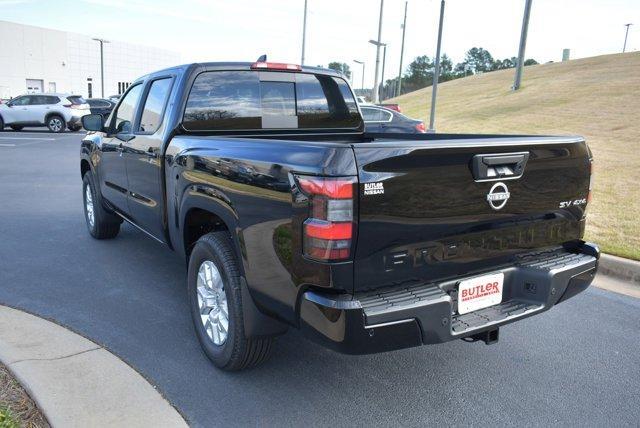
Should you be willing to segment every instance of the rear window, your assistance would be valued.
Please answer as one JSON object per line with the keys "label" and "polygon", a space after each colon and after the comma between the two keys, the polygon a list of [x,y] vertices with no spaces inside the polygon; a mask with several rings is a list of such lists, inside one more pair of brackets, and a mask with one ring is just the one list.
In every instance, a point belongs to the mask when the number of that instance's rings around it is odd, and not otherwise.
{"label": "rear window", "polygon": [[83,97],[79,96],[70,96],[66,99],[70,102],[75,105],[85,104],[86,102],[86,101]]}
{"label": "rear window", "polygon": [[348,86],[344,80],[330,76],[299,73],[288,73],[244,71],[214,71],[201,73],[196,78],[189,95],[183,119],[184,129],[195,131],[249,130],[260,129],[306,129],[357,128],[361,122],[356,103]]}

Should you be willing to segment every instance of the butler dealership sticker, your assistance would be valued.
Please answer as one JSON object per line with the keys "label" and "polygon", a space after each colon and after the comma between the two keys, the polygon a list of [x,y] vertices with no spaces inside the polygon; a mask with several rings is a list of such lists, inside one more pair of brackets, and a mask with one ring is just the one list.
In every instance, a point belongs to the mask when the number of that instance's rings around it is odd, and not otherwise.
{"label": "butler dealership sticker", "polygon": [[364,195],[367,196],[369,195],[384,194],[384,187],[382,182],[376,182],[372,183],[364,183]]}

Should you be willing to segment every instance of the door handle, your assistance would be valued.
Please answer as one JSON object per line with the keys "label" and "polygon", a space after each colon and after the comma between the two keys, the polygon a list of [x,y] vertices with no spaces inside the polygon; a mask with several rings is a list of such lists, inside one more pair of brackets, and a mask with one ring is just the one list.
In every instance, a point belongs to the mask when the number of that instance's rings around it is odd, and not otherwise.
{"label": "door handle", "polygon": [[474,155],[472,162],[472,170],[475,180],[494,180],[510,178],[519,178],[523,173],[529,156],[529,152],[518,152],[516,153]]}
{"label": "door handle", "polygon": [[149,147],[146,153],[148,157],[153,158],[157,158],[158,156],[153,147]]}

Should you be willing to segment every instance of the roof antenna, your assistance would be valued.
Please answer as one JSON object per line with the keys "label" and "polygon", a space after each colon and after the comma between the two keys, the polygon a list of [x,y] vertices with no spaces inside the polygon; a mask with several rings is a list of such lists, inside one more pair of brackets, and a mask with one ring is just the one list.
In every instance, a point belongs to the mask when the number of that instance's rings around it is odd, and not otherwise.
{"label": "roof antenna", "polygon": [[267,55],[265,54],[261,55],[257,60],[257,62],[267,62]]}

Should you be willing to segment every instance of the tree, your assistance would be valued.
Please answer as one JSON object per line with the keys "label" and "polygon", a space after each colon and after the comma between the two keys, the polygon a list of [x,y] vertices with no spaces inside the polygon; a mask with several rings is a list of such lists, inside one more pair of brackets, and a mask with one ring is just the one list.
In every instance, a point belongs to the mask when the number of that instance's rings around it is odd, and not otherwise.
{"label": "tree", "polygon": [[416,59],[410,63],[403,78],[403,87],[406,87],[406,92],[411,91],[425,87],[431,84],[433,77],[433,63],[429,57],[425,55],[414,58]]}
{"label": "tree", "polygon": [[[475,74],[490,71],[494,68],[494,62],[493,58],[489,52],[483,48],[473,47],[466,53],[464,61],[456,66],[461,70],[468,70]],[[457,66],[462,65],[461,68]]]}
{"label": "tree", "polygon": [[335,62],[330,62],[328,66],[328,68],[339,72],[343,74],[348,78],[352,77],[351,76],[351,73],[349,65],[345,63]]}
{"label": "tree", "polygon": [[534,59],[531,58],[526,60],[525,59],[524,66],[534,65],[536,65],[539,63]]}
{"label": "tree", "polygon": [[447,54],[442,54],[440,62],[440,73],[439,82],[451,80],[455,77],[453,73],[453,64],[451,59]]}
{"label": "tree", "polygon": [[511,58],[506,58],[502,60],[496,60],[493,65],[493,70],[495,70],[506,69],[515,67],[517,60],[516,56]]}

